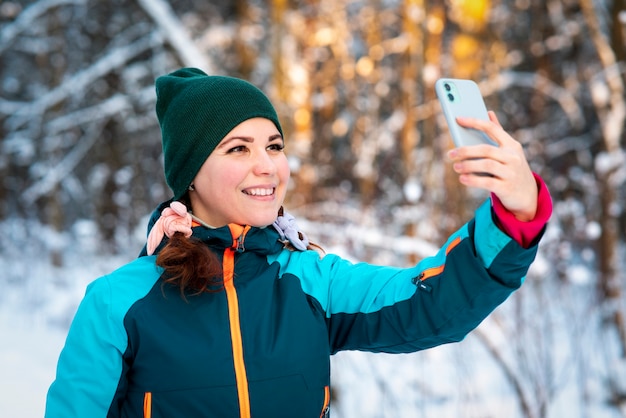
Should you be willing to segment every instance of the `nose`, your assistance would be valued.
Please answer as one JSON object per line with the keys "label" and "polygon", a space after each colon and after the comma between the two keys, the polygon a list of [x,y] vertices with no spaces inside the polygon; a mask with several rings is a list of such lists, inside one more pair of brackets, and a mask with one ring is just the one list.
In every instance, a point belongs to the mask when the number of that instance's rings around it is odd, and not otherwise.
{"label": "nose", "polygon": [[255,155],[253,171],[256,175],[263,176],[272,175],[276,173],[277,169],[276,163],[270,154],[265,150],[259,152]]}

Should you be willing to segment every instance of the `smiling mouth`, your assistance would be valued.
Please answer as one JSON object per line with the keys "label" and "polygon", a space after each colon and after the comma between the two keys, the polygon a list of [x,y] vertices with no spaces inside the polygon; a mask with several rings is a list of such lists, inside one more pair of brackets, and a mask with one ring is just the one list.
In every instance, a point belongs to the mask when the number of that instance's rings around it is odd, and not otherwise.
{"label": "smiling mouth", "polygon": [[254,196],[270,196],[274,194],[275,190],[275,188],[251,188],[253,189],[249,189],[243,190],[243,193],[247,195]]}

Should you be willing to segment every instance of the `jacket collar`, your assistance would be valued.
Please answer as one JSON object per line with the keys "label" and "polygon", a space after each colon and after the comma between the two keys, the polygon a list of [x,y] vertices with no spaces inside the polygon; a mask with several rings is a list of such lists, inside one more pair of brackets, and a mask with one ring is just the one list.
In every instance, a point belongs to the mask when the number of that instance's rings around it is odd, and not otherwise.
{"label": "jacket collar", "polygon": [[[228,248],[233,247],[233,243],[239,239],[238,251],[250,251],[266,255],[278,252],[283,248],[283,244],[279,240],[280,236],[276,230],[270,226],[268,227],[253,227],[249,228],[243,237],[234,235],[228,225],[217,228],[210,228],[200,225],[192,227],[192,237],[199,239],[209,246],[220,252]],[[151,215],[148,223],[147,234],[151,229],[159,218],[164,208],[168,207],[172,201],[171,199],[158,205]],[[145,245],[139,256],[147,255]],[[158,249],[157,247],[156,254],[165,243],[167,239],[166,237]],[[245,229],[240,227],[232,229],[236,231]]]}
{"label": "jacket collar", "polygon": [[237,225],[231,226],[227,225],[222,227],[212,229],[202,226],[192,227],[193,232],[192,237],[199,239],[217,250],[223,250],[227,248],[235,247],[238,252],[250,251],[263,254],[270,254],[275,253],[281,250],[283,245],[279,240],[279,234],[274,228],[268,227],[251,227],[249,228]]}

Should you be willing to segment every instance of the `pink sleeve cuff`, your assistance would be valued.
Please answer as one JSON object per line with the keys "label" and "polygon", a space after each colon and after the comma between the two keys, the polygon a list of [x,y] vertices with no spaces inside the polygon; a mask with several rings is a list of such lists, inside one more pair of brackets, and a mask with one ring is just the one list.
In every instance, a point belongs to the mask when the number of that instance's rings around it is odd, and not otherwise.
{"label": "pink sleeve cuff", "polygon": [[516,219],[514,215],[505,208],[499,199],[495,194],[491,194],[493,210],[499,227],[508,235],[525,248],[530,247],[544,228],[552,213],[552,199],[545,183],[538,174],[533,173],[537,183],[538,189],[538,193],[537,212],[534,219],[527,222],[523,222]]}

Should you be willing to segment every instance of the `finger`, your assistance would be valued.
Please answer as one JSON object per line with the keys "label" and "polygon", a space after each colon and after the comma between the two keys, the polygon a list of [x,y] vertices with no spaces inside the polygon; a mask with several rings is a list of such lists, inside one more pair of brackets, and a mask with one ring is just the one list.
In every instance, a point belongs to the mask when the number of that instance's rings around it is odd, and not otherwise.
{"label": "finger", "polygon": [[499,123],[494,113],[493,116],[496,121],[462,117],[457,118],[457,123],[461,126],[466,128],[475,129],[484,132],[486,135],[500,146],[506,145],[516,141],[505,131]]}
{"label": "finger", "polygon": [[501,147],[495,147],[491,145],[483,144],[478,145],[474,145],[456,148],[453,149],[448,152],[448,157],[452,162],[456,162],[468,160],[473,160],[490,159],[495,160],[501,163],[505,161],[506,157]]}
{"label": "finger", "polygon": [[502,180],[494,176],[483,173],[468,173],[459,175],[459,182],[465,186],[474,188],[483,189],[492,192],[499,189],[499,184],[502,183]]}
{"label": "finger", "polygon": [[471,159],[454,163],[453,166],[454,171],[459,174],[485,176],[489,176],[501,179],[506,176],[505,166],[501,163],[492,159]]}
{"label": "finger", "polygon": [[488,114],[490,121],[494,123],[501,128],[502,128],[502,126],[497,117],[496,113],[493,111],[488,111]]}

